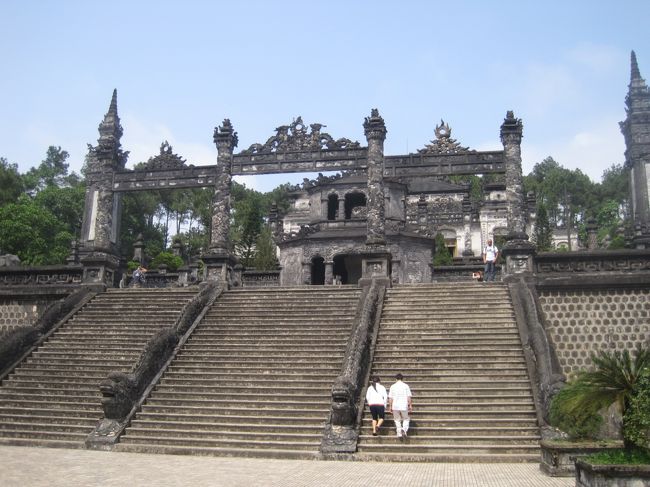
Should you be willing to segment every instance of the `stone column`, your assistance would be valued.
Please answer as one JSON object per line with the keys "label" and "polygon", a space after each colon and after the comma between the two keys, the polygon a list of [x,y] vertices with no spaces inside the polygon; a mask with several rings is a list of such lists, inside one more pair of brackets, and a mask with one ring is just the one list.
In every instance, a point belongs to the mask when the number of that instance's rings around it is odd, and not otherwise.
{"label": "stone column", "polygon": [[309,261],[303,261],[302,264],[302,269],[303,279],[302,281],[304,285],[310,285],[311,283],[311,262]]}
{"label": "stone column", "polygon": [[364,124],[365,135],[368,143],[367,156],[368,191],[367,200],[367,234],[366,245],[373,246],[384,246],[386,242],[385,235],[385,210],[383,176],[384,168],[384,142],[387,132],[384,121],[377,109],[372,109],[370,117],[366,117]]}
{"label": "stone column", "polygon": [[230,205],[232,161],[233,151],[238,142],[237,135],[234,131],[229,119],[225,119],[221,127],[214,128],[214,141],[218,149],[217,166],[217,174],[215,184],[215,192],[212,204],[212,224],[210,244],[207,254],[203,255],[202,259],[205,265],[204,272],[204,280],[216,280],[225,282],[230,286],[233,282],[233,270],[236,260],[230,250],[229,234],[230,224]]}
{"label": "stone column", "polygon": [[338,212],[336,218],[336,220],[345,220],[345,195],[339,195],[338,206]]}
{"label": "stone column", "polygon": [[324,283],[325,285],[329,285],[333,284],[333,262],[331,261],[327,261],[329,262],[325,262],[325,272]]}
{"label": "stone column", "polygon": [[144,249],[145,245],[143,241],[143,237],[142,233],[139,233],[136,238],[136,240],[133,244],[133,256],[132,260],[144,265]]}
{"label": "stone column", "polygon": [[592,218],[587,219],[586,225],[587,237],[587,246],[588,250],[594,250],[598,249],[598,243],[597,239],[598,225],[596,219],[592,217]]}
{"label": "stone column", "polygon": [[505,119],[501,127],[501,138],[504,148],[504,158],[506,174],[506,197],[508,206],[507,221],[509,233],[515,234],[517,238],[527,239],[528,238],[525,234],[525,200],[523,190],[523,184],[521,150],[521,142],[523,131],[523,125],[520,119],[515,118],[512,111],[508,111]]}
{"label": "stone column", "polygon": [[641,76],[635,53],[631,52],[631,76],[626,101],[627,119],[619,124],[624,137],[626,146],[625,157],[625,166],[630,175],[630,198],[634,230],[633,245],[637,249],[650,248],[650,192],[649,188],[650,178],[650,92],[645,81]]}
{"label": "stone column", "polygon": [[508,111],[505,119],[501,127],[501,138],[504,148],[504,158],[506,173],[506,197],[508,206],[507,221],[508,229],[507,242],[501,252],[506,264],[502,268],[502,273],[505,279],[513,275],[533,272],[533,263],[535,252],[535,246],[528,240],[528,236],[525,232],[525,200],[523,192],[523,183],[521,153],[521,142],[523,131],[523,125],[520,119],[515,118],[512,111]]}
{"label": "stone column", "polygon": [[209,249],[212,254],[228,254],[230,249],[228,238],[230,223],[230,205],[232,161],[233,151],[239,141],[229,119],[225,119],[222,126],[214,129],[214,141],[218,149],[217,168],[217,175],[215,183],[215,190],[212,207],[212,228],[210,245]]}
{"label": "stone column", "polygon": [[124,169],[128,154],[122,151],[120,141],[123,132],[117,110],[117,92],[114,90],[109,109],[98,129],[99,137],[96,146],[89,146],[87,173],[86,177],[87,185],[79,251],[80,261],[84,266],[84,282],[93,283],[100,283],[112,286],[114,282],[114,273],[119,263],[119,229],[121,206],[121,194],[113,192],[113,176],[115,171]]}

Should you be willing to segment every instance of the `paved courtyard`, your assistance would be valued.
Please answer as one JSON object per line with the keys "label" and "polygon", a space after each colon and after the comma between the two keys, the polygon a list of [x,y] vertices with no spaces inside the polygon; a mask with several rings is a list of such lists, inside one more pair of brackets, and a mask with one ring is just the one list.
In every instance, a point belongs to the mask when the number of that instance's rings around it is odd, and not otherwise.
{"label": "paved courtyard", "polygon": [[537,464],[418,464],[249,459],[239,458],[176,456],[43,448],[0,446],[0,483],[2,487],[63,486],[67,487],[88,486],[227,486],[300,487],[304,486],[337,487],[380,485],[455,487],[562,487],[574,486],[575,482],[573,478],[549,478],[540,472]]}

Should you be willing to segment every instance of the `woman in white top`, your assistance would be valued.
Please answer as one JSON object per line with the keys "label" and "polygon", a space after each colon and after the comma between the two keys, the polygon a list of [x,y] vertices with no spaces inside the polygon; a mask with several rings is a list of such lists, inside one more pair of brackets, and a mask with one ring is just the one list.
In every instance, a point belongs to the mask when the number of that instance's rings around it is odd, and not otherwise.
{"label": "woman in white top", "polygon": [[385,409],[387,402],[387,392],[384,386],[380,384],[380,378],[374,375],[371,379],[371,383],[367,390],[366,401],[368,403],[372,417],[372,432],[373,436],[377,436],[378,427],[379,429],[384,422],[385,414]]}

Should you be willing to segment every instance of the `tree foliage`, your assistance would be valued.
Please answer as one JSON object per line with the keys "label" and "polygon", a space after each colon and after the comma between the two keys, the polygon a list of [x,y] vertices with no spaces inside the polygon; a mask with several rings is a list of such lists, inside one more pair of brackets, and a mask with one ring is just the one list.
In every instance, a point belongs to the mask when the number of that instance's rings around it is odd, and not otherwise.
{"label": "tree foliage", "polygon": [[24,186],[22,178],[18,171],[17,165],[9,163],[5,158],[0,157],[0,207],[9,203],[15,203],[24,190]]}
{"label": "tree foliage", "polygon": [[442,233],[438,233],[435,238],[434,245],[435,246],[433,260],[433,266],[440,266],[451,265],[453,262],[453,258],[446,246],[444,235]]}
{"label": "tree foliage", "polygon": [[628,350],[609,352],[602,351],[597,354],[593,354],[591,358],[594,366],[593,370],[583,372],[576,378],[574,394],[565,402],[564,411],[568,414],[576,416],[585,410],[599,410],[616,403],[624,419],[622,428],[626,448],[631,448],[633,444],[630,440],[626,420],[631,401],[640,379],[650,368],[650,349],[644,348],[638,348],[633,358]]}

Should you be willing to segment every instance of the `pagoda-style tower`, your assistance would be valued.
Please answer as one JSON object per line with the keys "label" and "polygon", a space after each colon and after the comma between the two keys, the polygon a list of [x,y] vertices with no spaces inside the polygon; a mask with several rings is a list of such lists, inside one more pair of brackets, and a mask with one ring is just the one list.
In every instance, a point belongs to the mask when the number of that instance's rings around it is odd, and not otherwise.
{"label": "pagoda-style tower", "polygon": [[119,262],[118,251],[119,240],[120,200],[119,193],[114,193],[112,185],[114,171],[124,169],[128,153],[122,151],[120,141],[123,132],[117,110],[117,92],[114,90],[108,111],[99,126],[99,138],[96,146],[89,145],[86,196],[80,243],[80,260],[84,267],[84,282],[102,283],[111,286],[114,279],[114,272]]}
{"label": "pagoda-style tower", "polygon": [[630,196],[634,229],[634,237],[633,242],[636,248],[650,248],[650,196],[648,188],[650,173],[650,92],[645,81],[641,76],[634,50],[631,54],[631,78],[626,99],[626,120],[620,123],[620,127],[625,139],[626,148],[625,155],[625,165],[630,175]]}

